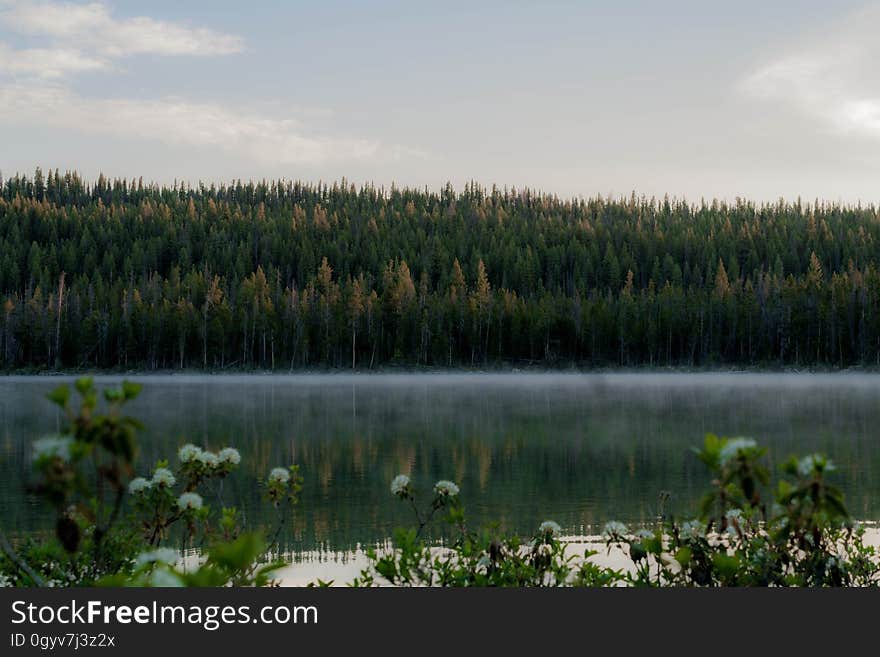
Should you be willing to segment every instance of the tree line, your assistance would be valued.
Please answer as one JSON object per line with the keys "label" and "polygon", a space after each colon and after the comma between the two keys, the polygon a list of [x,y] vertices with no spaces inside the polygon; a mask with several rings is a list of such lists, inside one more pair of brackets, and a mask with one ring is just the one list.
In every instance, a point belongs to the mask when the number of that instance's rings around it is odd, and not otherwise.
{"label": "tree line", "polygon": [[385,366],[472,367],[531,364],[551,367],[768,365],[841,367],[880,364],[880,218],[877,207],[816,202],[731,203],[643,197],[567,199],[530,190],[447,186],[439,191],[283,181],[164,186],[102,176],[90,184],[75,172],[38,171],[0,181],[0,368],[222,369],[377,368]]}

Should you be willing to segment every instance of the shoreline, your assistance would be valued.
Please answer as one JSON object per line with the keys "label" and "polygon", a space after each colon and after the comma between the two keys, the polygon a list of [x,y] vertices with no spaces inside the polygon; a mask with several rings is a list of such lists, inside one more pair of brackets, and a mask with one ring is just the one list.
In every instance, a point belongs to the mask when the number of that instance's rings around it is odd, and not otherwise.
{"label": "shoreline", "polygon": [[[281,587],[305,587],[320,580],[324,582],[332,582],[331,587],[346,586],[369,563],[363,548],[349,552],[311,552],[300,555],[310,557],[289,563],[277,571],[276,576]],[[583,556],[585,550],[593,550],[598,553],[590,557],[588,561],[599,566],[634,572],[633,563],[621,547],[608,548],[602,535],[587,535],[585,536],[564,536],[559,539],[565,546],[566,555],[575,556]],[[865,529],[864,544],[880,550],[880,523],[862,522]],[[431,548],[438,551],[443,548]]]}
{"label": "shoreline", "polygon": [[460,376],[464,377],[517,375],[575,377],[592,376],[710,376],[716,375],[733,376],[801,376],[805,375],[828,376],[880,376],[880,367],[831,369],[771,368],[659,368],[655,367],[637,368],[540,368],[536,367],[520,368],[411,368],[401,367],[368,370],[354,369],[240,370],[200,370],[196,369],[118,370],[76,370],[36,371],[22,370],[0,371],[0,380],[17,378],[40,379],[91,377],[114,378],[134,377],[145,378],[217,378],[232,377],[261,378],[268,377],[287,378],[302,377],[357,378],[407,376]]}
{"label": "shoreline", "polygon": [[529,364],[499,363],[476,367],[439,367],[419,365],[386,365],[374,368],[327,367],[284,369],[220,368],[160,368],[154,369],[122,368],[70,368],[60,369],[34,368],[0,369],[0,379],[14,377],[136,376],[258,376],[341,375],[356,376],[410,374],[549,374],[567,375],[608,374],[880,374],[880,363],[845,367],[776,365],[760,363],[723,365],[715,364],[704,366],[664,366],[648,365],[626,366],[591,366],[573,363],[553,367],[537,363]]}

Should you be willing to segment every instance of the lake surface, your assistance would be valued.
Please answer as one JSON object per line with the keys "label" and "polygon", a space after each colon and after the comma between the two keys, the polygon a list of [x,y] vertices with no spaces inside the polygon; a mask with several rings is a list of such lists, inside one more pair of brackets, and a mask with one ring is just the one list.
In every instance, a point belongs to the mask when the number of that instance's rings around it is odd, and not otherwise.
{"label": "lake surface", "polygon": [[[472,525],[496,521],[512,531],[531,532],[543,519],[556,519],[569,534],[593,534],[610,518],[638,524],[656,517],[662,490],[671,494],[666,510],[681,516],[692,513],[709,478],[689,448],[701,444],[705,433],[753,437],[769,448],[772,467],[790,455],[822,451],[834,459],[852,514],[863,520],[880,520],[880,376],[845,374],[812,375],[738,374],[458,374],[362,375],[129,376],[145,385],[142,395],[129,410],[146,423],[138,474],[148,474],[149,465],[164,457],[176,462],[176,448],[185,441],[216,449],[231,445],[241,449],[242,469],[224,486],[224,502],[242,507],[250,523],[270,522],[255,481],[275,466],[298,463],[305,478],[302,502],[286,541],[289,548],[306,551],[344,551],[385,540],[395,527],[410,524],[410,511],[389,495],[390,479],[403,471],[426,493],[438,478],[457,481]],[[45,528],[52,518],[40,503],[23,492],[33,439],[58,428],[60,417],[43,395],[69,377],[15,377],[0,377],[0,523],[17,536]],[[118,383],[122,376],[96,376],[98,387]]]}

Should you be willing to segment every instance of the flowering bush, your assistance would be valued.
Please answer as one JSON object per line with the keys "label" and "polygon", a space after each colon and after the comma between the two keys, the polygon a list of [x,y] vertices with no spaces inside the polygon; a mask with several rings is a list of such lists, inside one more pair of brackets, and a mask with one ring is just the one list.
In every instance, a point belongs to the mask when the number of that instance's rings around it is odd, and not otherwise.
{"label": "flowering bush", "polygon": [[[397,530],[390,550],[368,552],[369,565],[352,583],[357,586],[388,584],[403,586],[870,586],[880,585],[880,554],[864,542],[864,529],[853,523],[845,507],[841,491],[827,482],[826,475],[834,470],[833,463],[819,453],[786,461],[775,490],[769,488],[769,473],[763,462],[765,450],[748,438],[727,439],[708,434],[702,449],[693,450],[712,475],[711,487],[702,500],[700,517],[683,521],[661,517],[653,525],[632,531],[622,522],[610,521],[602,529],[607,550],[627,560],[626,568],[617,569],[599,566],[592,559],[598,552],[569,553],[561,539],[561,526],[545,520],[525,543],[510,535],[467,530],[456,484],[438,481],[430,513],[419,512],[409,478],[393,480],[392,494],[413,504],[418,529]],[[447,520],[456,528],[450,541],[433,549],[420,538],[437,511],[449,504]]]}
{"label": "flowering bush", "polygon": [[[581,559],[566,554],[564,545],[559,539],[562,530],[559,524],[551,520],[542,522],[531,537],[525,541],[514,535],[507,535],[494,531],[472,531],[467,527],[458,484],[445,480],[437,481],[432,488],[433,496],[427,509],[419,508],[415,489],[407,475],[398,475],[391,484],[391,494],[410,503],[417,525],[415,529],[399,529],[394,533],[392,549],[380,554],[377,550],[368,550],[369,564],[352,583],[353,586],[372,586],[385,583],[400,586],[540,586],[576,583],[583,585],[609,585],[623,578],[623,574],[614,570],[599,568],[586,559],[595,552],[586,551]],[[431,547],[421,538],[424,531],[437,519],[442,517],[454,529],[450,542],[437,547]]]}
{"label": "flowering bush", "polygon": [[[103,396],[109,407],[106,413],[98,413],[98,394],[90,378],[82,378],[74,384],[81,401],[77,407],[72,406],[68,386],[60,386],[48,398],[64,410],[68,425],[61,434],[35,440],[33,465],[36,478],[31,488],[51,505],[57,516],[54,542],[27,540],[14,547],[0,531],[0,581],[9,586],[105,584],[176,585],[265,584],[277,564],[267,556],[271,547],[259,533],[242,531],[240,512],[222,504],[222,483],[241,463],[241,454],[232,446],[215,452],[189,443],[177,449],[177,467],[162,459],[149,472],[136,476],[137,433],[140,423],[122,413],[123,405],[137,396],[141,386],[124,381],[120,389],[105,390]],[[303,482],[297,467],[275,468],[267,479],[267,494],[279,512],[275,538],[280,534]],[[187,574],[179,571],[181,551],[189,546],[203,553],[203,563]],[[161,547],[173,534],[181,549]],[[218,515],[207,501],[208,497],[217,501]]]}

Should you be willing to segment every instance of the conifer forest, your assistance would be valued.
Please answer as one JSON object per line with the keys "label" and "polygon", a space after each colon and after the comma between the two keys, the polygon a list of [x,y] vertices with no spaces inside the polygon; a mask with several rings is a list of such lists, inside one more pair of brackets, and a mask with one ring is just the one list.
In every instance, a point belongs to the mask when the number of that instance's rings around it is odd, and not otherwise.
{"label": "conifer forest", "polygon": [[464,186],[421,190],[287,181],[235,182],[219,186],[157,185],[141,180],[99,178],[91,183],[76,173],[38,170],[32,175],[15,175],[0,182],[0,369],[11,370],[106,369],[145,370],[200,369],[378,369],[397,366],[438,368],[547,367],[851,367],[880,363],[880,218],[877,207],[793,201],[773,203],[694,201],[637,197],[567,199],[528,190]]}

